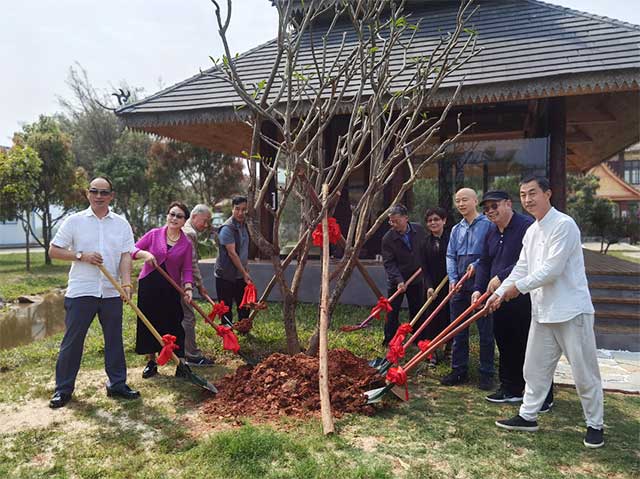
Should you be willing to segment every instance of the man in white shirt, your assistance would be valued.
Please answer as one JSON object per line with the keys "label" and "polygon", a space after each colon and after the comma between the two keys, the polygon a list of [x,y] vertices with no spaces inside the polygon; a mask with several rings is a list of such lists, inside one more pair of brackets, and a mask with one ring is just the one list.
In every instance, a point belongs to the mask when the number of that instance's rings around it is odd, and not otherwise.
{"label": "man in white shirt", "polygon": [[520,196],[523,206],[537,220],[525,233],[519,260],[510,274],[487,302],[488,309],[495,311],[503,302],[530,292],[532,307],[532,320],[528,338],[524,367],[525,392],[519,415],[509,419],[497,421],[496,426],[510,430],[533,431],[538,430],[537,415],[549,390],[559,358],[563,352],[571,365],[576,388],[580,398],[587,426],[587,433],[583,442],[586,447],[595,448],[603,446],[603,394],[597,358],[594,330],[594,311],[587,283],[579,228],[571,217],[556,210],[550,204],[551,192],[549,182],[545,177],[532,176],[523,180],[520,185]]}
{"label": "man in white shirt", "polygon": [[131,252],[134,246],[133,234],[130,226],[126,220],[109,209],[109,205],[114,196],[111,181],[99,176],[91,181],[87,194],[90,207],[67,218],[62,224],[51,243],[49,253],[51,258],[72,261],[65,298],[65,331],[56,365],[56,390],[49,404],[51,408],[63,407],[70,401],[80,366],[85,337],[94,318],[97,314],[102,327],[105,344],[105,370],[108,376],[107,395],[130,399],[139,398],[139,392],[132,390],[126,383],[126,366],[122,336],[122,300],[118,292],[96,266],[101,264],[116,278],[120,277],[123,287],[130,299],[131,291]]}

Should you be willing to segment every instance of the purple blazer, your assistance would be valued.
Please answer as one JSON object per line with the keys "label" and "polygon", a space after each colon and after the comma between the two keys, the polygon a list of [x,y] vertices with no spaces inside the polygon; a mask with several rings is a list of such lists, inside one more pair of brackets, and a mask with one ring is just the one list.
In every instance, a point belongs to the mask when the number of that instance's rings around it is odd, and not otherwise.
{"label": "purple blazer", "polygon": [[[135,258],[138,251],[143,250],[150,252],[155,256],[158,264],[165,264],[166,270],[172,278],[177,283],[182,285],[193,282],[192,269],[192,243],[185,234],[181,231],[180,236],[176,244],[168,251],[166,240],[166,234],[167,226],[156,228],[149,231],[135,243],[135,248],[132,254],[132,258]],[[145,263],[138,279],[140,280],[153,271],[154,267]]]}

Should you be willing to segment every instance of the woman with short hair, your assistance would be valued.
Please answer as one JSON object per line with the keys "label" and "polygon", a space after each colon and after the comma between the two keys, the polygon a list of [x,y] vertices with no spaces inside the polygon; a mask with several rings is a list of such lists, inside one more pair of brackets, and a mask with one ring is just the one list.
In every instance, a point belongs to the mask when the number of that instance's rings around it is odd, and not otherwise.
{"label": "woman with short hair", "polygon": [[[144,259],[145,263],[138,279],[138,306],[156,329],[160,335],[170,334],[176,337],[176,344],[180,347],[174,352],[180,357],[184,357],[184,330],[182,326],[183,314],[180,295],[156,269],[163,268],[177,284],[181,284],[185,291],[184,300],[189,303],[192,298],[192,244],[188,237],[182,232],[182,228],[189,217],[189,209],[182,202],[174,202],[168,207],[165,226],[148,231],[135,245],[135,249],[132,254],[132,259]],[[156,354],[163,348],[140,319],[138,318],[136,336],[136,353],[147,355],[148,362],[142,373],[144,379],[157,375]]]}

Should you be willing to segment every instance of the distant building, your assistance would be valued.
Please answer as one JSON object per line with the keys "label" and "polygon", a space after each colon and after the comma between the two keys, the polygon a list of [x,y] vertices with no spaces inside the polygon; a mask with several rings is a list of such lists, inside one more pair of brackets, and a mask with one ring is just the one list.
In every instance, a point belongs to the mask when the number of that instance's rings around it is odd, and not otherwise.
{"label": "distant building", "polygon": [[632,215],[638,216],[640,209],[640,143],[636,143],[608,160],[593,168],[588,172],[600,178],[600,185],[597,196],[609,199],[615,203],[618,215],[624,217]]}

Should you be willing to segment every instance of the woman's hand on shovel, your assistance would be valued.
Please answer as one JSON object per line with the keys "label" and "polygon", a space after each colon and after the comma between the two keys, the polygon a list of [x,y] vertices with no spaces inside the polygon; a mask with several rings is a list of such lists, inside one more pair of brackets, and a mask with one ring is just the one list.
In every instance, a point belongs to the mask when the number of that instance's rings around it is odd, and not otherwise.
{"label": "woman's hand on shovel", "polygon": [[192,286],[190,283],[186,283],[184,287],[184,294],[183,298],[185,302],[185,303],[189,304],[192,302],[193,296]]}
{"label": "woman's hand on shovel", "polygon": [[154,255],[147,251],[141,250],[137,253],[136,257],[140,256],[144,259],[145,263],[151,265],[149,266],[158,267],[158,264],[156,259]]}

